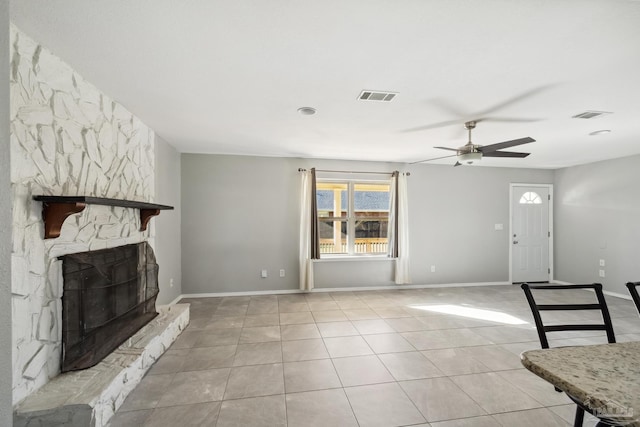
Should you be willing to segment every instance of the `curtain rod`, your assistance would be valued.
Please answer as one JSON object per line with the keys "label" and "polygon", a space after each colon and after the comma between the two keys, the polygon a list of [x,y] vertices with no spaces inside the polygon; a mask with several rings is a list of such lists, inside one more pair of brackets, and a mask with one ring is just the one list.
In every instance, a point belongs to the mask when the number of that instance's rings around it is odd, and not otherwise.
{"label": "curtain rod", "polygon": [[[332,170],[328,170],[316,169],[317,172],[338,173],[359,174],[376,174],[391,175],[394,173],[392,172],[383,172],[361,171],[354,171]],[[308,169],[300,168],[298,170],[299,172],[303,172],[307,170]],[[411,174],[408,172],[404,173],[408,176]]]}

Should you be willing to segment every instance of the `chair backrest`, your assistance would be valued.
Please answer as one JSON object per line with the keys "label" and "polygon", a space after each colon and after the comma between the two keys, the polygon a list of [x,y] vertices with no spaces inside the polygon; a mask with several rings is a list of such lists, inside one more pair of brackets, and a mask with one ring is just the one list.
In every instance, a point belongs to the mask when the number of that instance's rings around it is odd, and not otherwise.
{"label": "chair backrest", "polygon": [[[562,285],[530,285],[524,282],[521,286],[525,294],[533,315],[542,348],[549,348],[548,340],[546,336],[547,332],[601,330],[606,331],[608,342],[612,343],[616,342],[611,319],[602,290],[602,285],[598,283],[590,284]],[[583,290],[586,289],[591,289],[595,292],[597,303],[583,304],[585,303],[563,304],[538,304],[535,299],[532,290],[538,291],[569,290]],[[542,319],[540,311],[574,311],[576,310],[598,310],[601,312],[603,323],[589,324],[562,324],[544,325]]]}
{"label": "chair backrest", "polygon": [[638,292],[638,286],[640,286],[640,282],[628,282],[626,285],[629,290],[630,293],[636,307],[640,315],[640,296]]}

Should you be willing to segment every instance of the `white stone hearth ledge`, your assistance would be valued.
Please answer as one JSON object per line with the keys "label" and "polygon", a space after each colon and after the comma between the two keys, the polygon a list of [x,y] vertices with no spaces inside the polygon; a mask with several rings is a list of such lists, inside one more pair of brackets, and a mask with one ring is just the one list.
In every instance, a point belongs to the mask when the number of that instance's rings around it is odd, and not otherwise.
{"label": "white stone hearth ledge", "polygon": [[88,369],[60,374],[17,405],[14,409],[14,427],[55,426],[74,426],[101,427],[105,426],[130,393],[141,380],[147,371],[175,340],[186,327],[189,322],[189,304],[176,304],[158,307],[159,315],[141,329],[121,346],[95,366]]}

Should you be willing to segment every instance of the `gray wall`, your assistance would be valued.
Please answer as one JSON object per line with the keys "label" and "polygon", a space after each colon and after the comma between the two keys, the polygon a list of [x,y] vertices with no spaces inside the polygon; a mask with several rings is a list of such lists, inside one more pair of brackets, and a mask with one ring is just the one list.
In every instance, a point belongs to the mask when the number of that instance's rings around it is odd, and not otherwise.
{"label": "gray wall", "polygon": [[[555,239],[555,265],[556,279],[576,283],[602,282],[606,291],[628,295],[624,284],[628,281],[640,281],[640,170],[638,166],[640,155],[630,157],[599,162],[586,165],[557,170],[555,178],[555,203],[554,207]],[[605,277],[601,278],[598,273],[600,269],[605,269]],[[605,259],[605,267],[599,267],[599,259]]]}
{"label": "gray wall", "polygon": [[155,248],[156,258],[159,265],[159,287],[160,291],[157,300],[157,304],[166,304],[172,302],[182,293],[181,245],[181,173],[180,154],[168,143],[156,135],[155,146],[155,199],[156,203],[174,206],[174,210],[163,210],[160,215],[153,219],[155,226]]}
{"label": "gray wall", "polygon": [[9,128],[9,13],[9,2],[0,0],[0,64],[0,205],[0,426],[11,426],[12,422],[12,356],[11,323],[11,275],[10,270],[11,248],[11,225],[12,221],[11,210]]}
{"label": "gray wall", "polygon": [[[298,235],[299,167],[337,170],[378,171],[406,170],[411,173],[408,183],[409,192],[411,239],[411,273],[414,284],[501,282],[508,281],[508,264],[509,184],[513,182],[536,183],[553,183],[553,171],[544,170],[416,165],[411,166],[382,163],[191,154],[182,154],[182,208],[183,294],[298,289]],[[316,288],[392,285],[393,263],[388,260],[376,261],[323,261],[315,265]],[[259,278],[262,268],[269,270],[268,279]],[[504,231],[494,231],[495,223],[504,223]],[[279,269],[287,270],[284,279],[278,276]],[[430,265],[436,265],[436,273],[430,273]]]}
{"label": "gray wall", "polygon": [[[258,290],[294,289],[298,287],[297,268],[298,229],[297,202],[299,196],[298,173],[299,162],[294,159],[182,154],[182,226],[183,294]],[[268,269],[269,276],[265,279],[260,278],[260,269]],[[285,269],[285,278],[279,278],[279,269]]]}
{"label": "gray wall", "polygon": [[[455,167],[436,165],[416,165],[410,169],[409,190],[411,241],[411,270],[413,282],[418,284],[488,282],[505,282],[509,280],[509,217],[510,183],[553,183],[553,171],[528,169],[473,167]],[[503,224],[503,230],[495,231],[495,224]],[[436,267],[436,273],[429,272],[432,265]]]}

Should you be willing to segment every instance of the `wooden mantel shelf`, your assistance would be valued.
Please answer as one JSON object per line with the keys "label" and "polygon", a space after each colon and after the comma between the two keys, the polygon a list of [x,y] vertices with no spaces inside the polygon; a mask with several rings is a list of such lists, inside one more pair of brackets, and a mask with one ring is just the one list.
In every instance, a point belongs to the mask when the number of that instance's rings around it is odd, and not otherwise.
{"label": "wooden mantel shelf", "polygon": [[154,216],[158,216],[161,210],[170,210],[175,208],[172,206],[150,203],[126,200],[83,196],[53,196],[37,195],[32,198],[43,203],[43,217],[45,232],[44,239],[59,237],[62,225],[68,216],[82,211],[87,204],[124,207],[129,208],[135,208],[140,210],[140,231],[146,231],[149,220]]}

